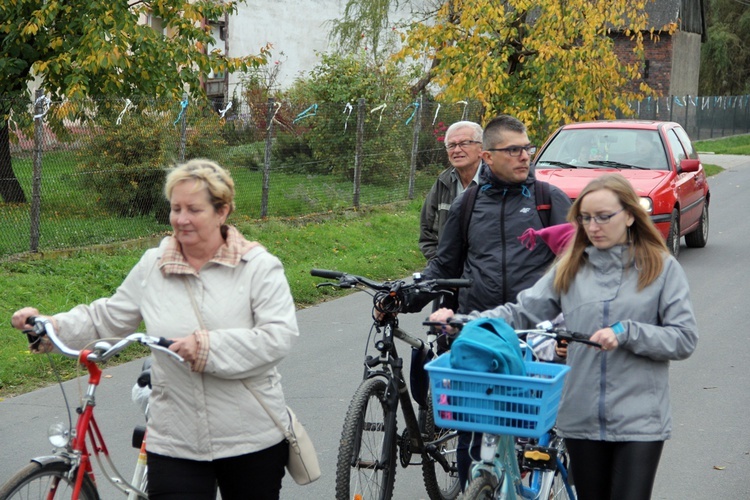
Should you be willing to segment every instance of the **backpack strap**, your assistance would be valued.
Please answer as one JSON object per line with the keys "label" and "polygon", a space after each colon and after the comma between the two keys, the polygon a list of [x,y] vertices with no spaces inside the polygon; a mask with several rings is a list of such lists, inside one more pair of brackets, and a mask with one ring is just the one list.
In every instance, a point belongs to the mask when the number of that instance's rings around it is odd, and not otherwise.
{"label": "backpack strap", "polygon": [[[464,193],[461,201],[460,214],[460,227],[462,239],[462,263],[465,259],[468,252],[468,235],[469,225],[480,186],[475,184],[469,187]],[[551,220],[551,200],[549,183],[535,179],[535,194],[537,205],[536,209],[542,221],[543,227],[549,227]]]}
{"label": "backpack strap", "polygon": [[480,186],[476,184],[469,187],[464,193],[461,201],[460,214],[460,226],[462,241],[462,262],[465,261],[468,249],[468,230],[474,207],[478,191]]}
{"label": "backpack strap", "polygon": [[535,195],[537,204],[536,208],[544,227],[549,227],[550,225],[551,212],[552,204],[551,206],[550,188],[548,183],[540,180],[535,180]]}

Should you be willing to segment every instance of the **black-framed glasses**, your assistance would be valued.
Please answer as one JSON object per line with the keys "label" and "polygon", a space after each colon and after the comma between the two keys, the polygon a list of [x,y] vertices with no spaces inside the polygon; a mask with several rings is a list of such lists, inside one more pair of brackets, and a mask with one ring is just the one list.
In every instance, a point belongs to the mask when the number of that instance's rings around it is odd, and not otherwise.
{"label": "black-framed glasses", "polygon": [[486,151],[501,152],[506,152],[509,156],[514,157],[519,157],[522,151],[526,151],[530,156],[535,154],[537,150],[536,146],[529,145],[527,146],[514,146],[503,148],[490,148]]}
{"label": "black-framed glasses", "polygon": [[592,220],[600,225],[609,223],[611,218],[625,210],[626,209],[622,208],[617,211],[610,214],[604,214],[592,216],[586,215],[580,215],[575,218],[579,224],[585,225],[589,225]]}
{"label": "black-framed glasses", "polygon": [[449,151],[453,150],[458,147],[462,149],[464,149],[473,144],[477,144],[481,143],[481,141],[471,140],[467,140],[456,143],[449,143],[445,144],[445,148]]}

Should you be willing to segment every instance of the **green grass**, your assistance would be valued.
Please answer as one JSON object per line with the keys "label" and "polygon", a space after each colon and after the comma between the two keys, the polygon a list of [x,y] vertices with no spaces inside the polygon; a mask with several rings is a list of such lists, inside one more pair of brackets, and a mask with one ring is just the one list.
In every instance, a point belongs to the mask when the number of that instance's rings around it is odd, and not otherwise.
{"label": "green grass", "polygon": [[703,140],[694,142],[694,147],[700,152],[708,152],[718,154],[750,155],[750,134],[746,134],[718,139]]}
{"label": "green grass", "polygon": [[[311,268],[325,268],[365,275],[375,279],[400,278],[423,268],[425,262],[417,247],[419,216],[422,201],[421,196],[413,201],[358,211],[339,211],[327,216],[310,217],[305,219],[254,221],[235,218],[234,222],[249,239],[259,241],[283,262],[296,304],[304,307],[342,294],[331,289],[317,289],[314,285],[321,280],[309,276]],[[98,298],[111,295],[143,253],[144,249],[156,245],[159,239],[143,239],[135,241],[81,250],[64,251],[0,262],[0,288],[4,291],[0,305],[0,399],[51,384],[54,379],[46,356],[29,355],[25,336],[8,326],[12,311],[31,305],[48,314],[67,310],[80,303],[88,303]],[[64,378],[69,378],[75,374],[74,361],[54,356]],[[134,350],[124,361],[142,355],[142,351]]]}

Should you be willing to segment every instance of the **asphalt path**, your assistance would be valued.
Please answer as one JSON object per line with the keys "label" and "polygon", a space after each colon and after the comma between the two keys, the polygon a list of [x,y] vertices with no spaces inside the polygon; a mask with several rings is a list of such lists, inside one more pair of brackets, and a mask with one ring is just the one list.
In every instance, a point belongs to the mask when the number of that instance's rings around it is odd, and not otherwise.
{"label": "asphalt path", "polygon": [[[750,350],[746,333],[750,318],[750,251],[750,157],[702,154],[702,161],[723,166],[728,170],[711,178],[710,241],[705,249],[689,249],[683,245],[679,260],[687,272],[701,336],[696,352],[690,359],[672,364],[670,379],[673,411],[673,438],[666,444],[655,485],[653,499],[681,499],[750,498],[750,432],[745,422],[750,406]],[[345,412],[362,375],[362,361],[369,325],[371,298],[360,291],[298,312],[301,335],[292,354],[280,365],[287,402],[304,422],[316,445],[323,470],[321,479],[306,487],[298,486],[285,477],[281,499],[333,499],[337,448]],[[49,454],[52,448],[45,437],[48,425],[68,418],[59,386],[53,386],[0,402],[0,481],[4,481],[33,456]],[[96,415],[113,459],[128,480],[138,453],[129,446],[133,426],[145,422],[141,412],[130,400],[131,388],[140,370],[140,362],[133,362],[107,369],[98,393]],[[419,465],[397,471],[394,499],[425,499]],[[402,326],[415,333],[423,331],[424,313],[402,316]],[[98,481],[104,500],[121,498],[102,476]],[[70,381],[63,384],[73,405],[78,401],[79,381]],[[400,350],[408,358],[408,345]]]}

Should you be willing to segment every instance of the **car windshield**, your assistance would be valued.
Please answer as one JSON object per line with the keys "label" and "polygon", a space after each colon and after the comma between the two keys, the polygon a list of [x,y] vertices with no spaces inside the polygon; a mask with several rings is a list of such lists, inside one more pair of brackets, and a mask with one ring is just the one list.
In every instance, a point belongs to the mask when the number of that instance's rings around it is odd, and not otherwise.
{"label": "car windshield", "polygon": [[667,156],[657,131],[653,130],[591,128],[593,129],[565,129],[560,131],[535,160],[536,168],[590,168],[607,167],[625,169],[631,168],[657,170],[668,170]]}

